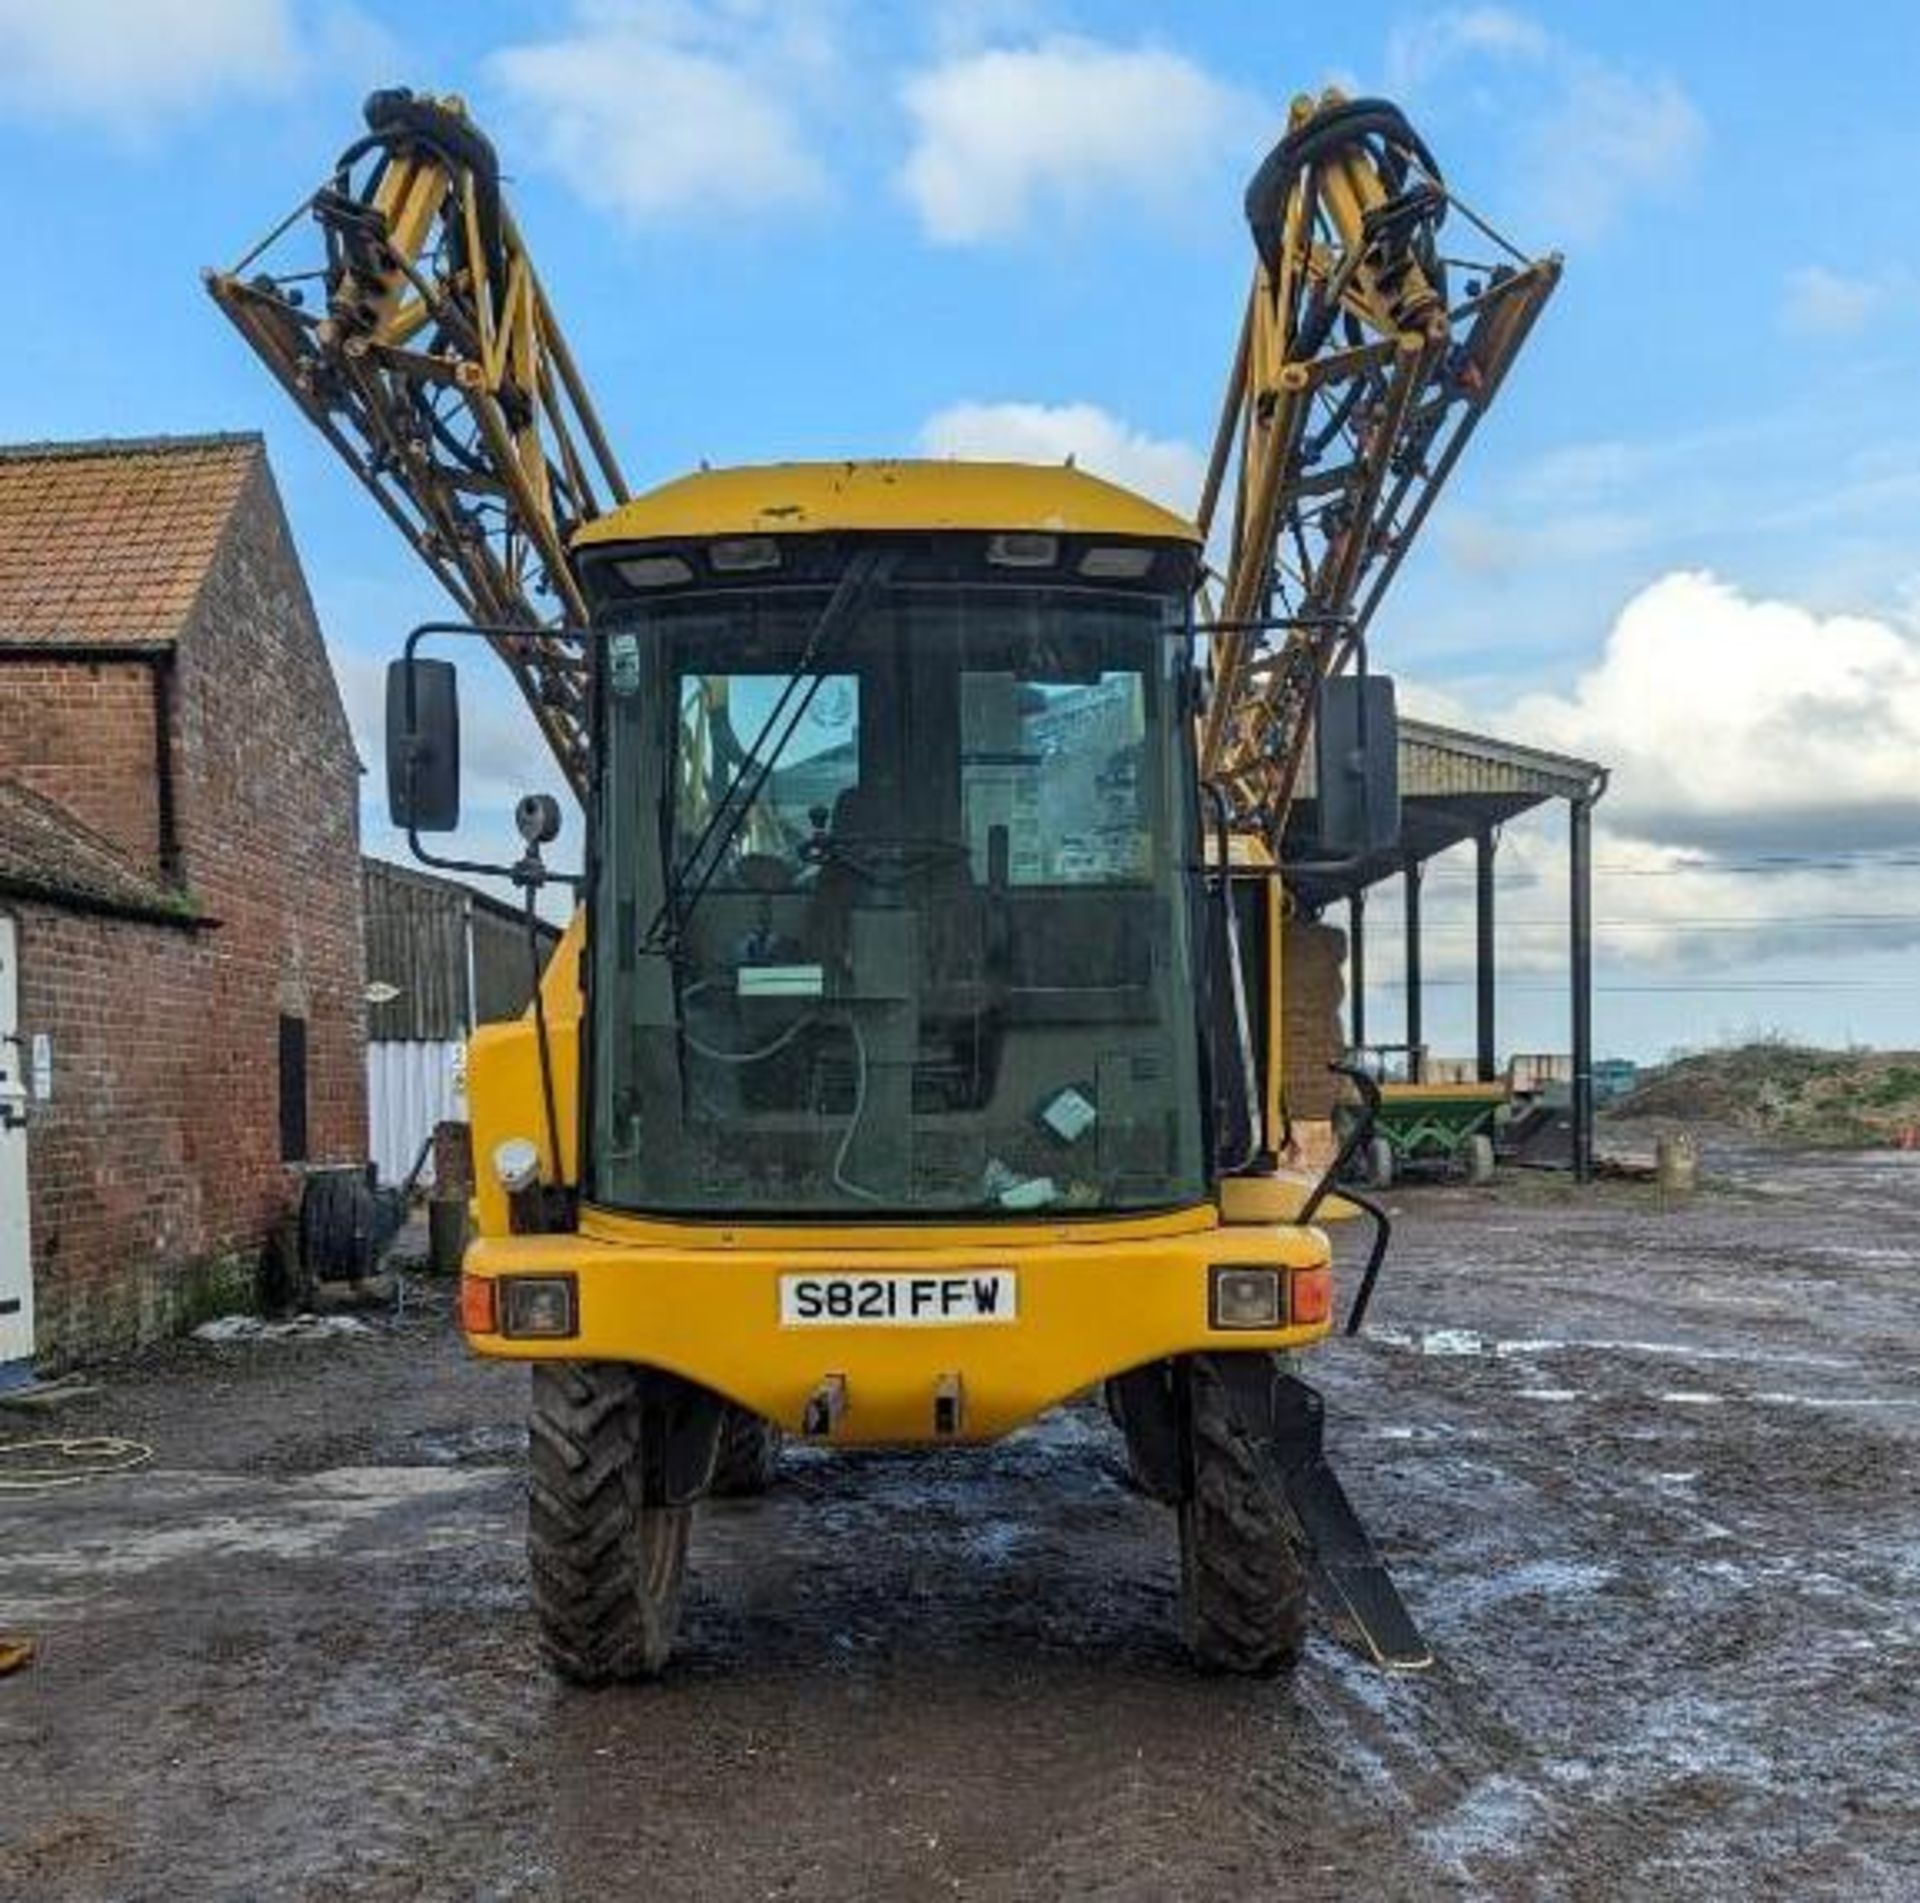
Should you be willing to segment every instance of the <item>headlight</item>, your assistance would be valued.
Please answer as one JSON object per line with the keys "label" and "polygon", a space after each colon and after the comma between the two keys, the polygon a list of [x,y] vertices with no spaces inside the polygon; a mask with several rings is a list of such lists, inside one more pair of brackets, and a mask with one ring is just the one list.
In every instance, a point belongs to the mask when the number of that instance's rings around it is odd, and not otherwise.
{"label": "headlight", "polygon": [[510,1197],[538,1185],[540,1178],[540,1150],[532,1140],[524,1137],[510,1137],[497,1144],[492,1152],[492,1161],[497,1180]]}
{"label": "headlight", "polygon": [[1215,1266],[1210,1273],[1210,1325],[1216,1329],[1270,1330],[1280,1327],[1283,1321],[1282,1270],[1268,1267]]}
{"label": "headlight", "polygon": [[546,1339],[570,1337],[578,1333],[577,1284],[572,1275],[516,1276],[498,1278],[500,1334],[513,1339]]}

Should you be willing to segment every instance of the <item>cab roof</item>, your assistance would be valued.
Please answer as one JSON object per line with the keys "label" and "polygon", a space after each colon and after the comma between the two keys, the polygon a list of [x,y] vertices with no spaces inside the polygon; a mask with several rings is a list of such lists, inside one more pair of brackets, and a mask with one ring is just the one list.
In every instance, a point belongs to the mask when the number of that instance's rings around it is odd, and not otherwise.
{"label": "cab roof", "polygon": [[1085,534],[1200,543],[1194,524],[1157,504],[1071,466],[929,460],[892,460],[820,463],[786,463],[701,471],[662,485],[584,525],[573,540],[580,550],[631,541],[684,540],[736,535],[933,530]]}

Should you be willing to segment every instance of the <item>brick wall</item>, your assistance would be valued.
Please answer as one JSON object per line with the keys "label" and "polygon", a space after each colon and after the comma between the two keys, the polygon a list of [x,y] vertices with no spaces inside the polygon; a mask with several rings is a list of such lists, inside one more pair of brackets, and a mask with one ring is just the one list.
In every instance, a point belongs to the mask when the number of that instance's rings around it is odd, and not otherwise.
{"label": "brick wall", "polygon": [[188,1085],[216,1153],[207,1159],[219,1225],[228,1235],[264,1229],[287,1196],[279,1159],[278,1036],[281,1014],[307,1020],[310,1158],[315,1162],[359,1161],[366,1155],[364,958],[358,830],[359,764],[276,490],[262,455],[242,490],[191,621],[180,642],[177,695],[178,824],[185,882],[202,909],[221,921],[211,986],[208,1054]]}
{"label": "brick wall", "polygon": [[172,927],[83,915],[29,902],[12,906],[19,927],[21,1024],[53,1039],[53,1099],[32,1109],[28,1141],[37,1334],[44,1364],[124,1347],[164,1332],[182,1318],[225,1258],[258,1243],[249,1233],[229,1239],[210,1223],[202,1164],[207,1143],[181,1083],[199,1061],[206,1020],[204,996],[212,950],[205,935]]}
{"label": "brick wall", "polygon": [[[280,1160],[279,1034],[283,1014],[307,1021],[309,1160],[356,1163],[366,1155],[363,956],[358,835],[358,763],[281,507],[262,454],[248,476],[176,652],[172,735],[181,876],[198,909],[218,926],[190,931],[20,905],[22,1025],[54,1036],[54,1102],[35,1110],[29,1147],[40,1356],[48,1365],[98,1354],[162,1333],[249,1270],[270,1228],[296,1200],[300,1173]],[[43,729],[69,735],[63,756],[42,758],[39,773],[59,775],[94,747],[94,727],[80,720]],[[100,817],[40,776],[31,781],[104,830]],[[143,756],[151,790],[153,753],[150,712]],[[95,704],[105,731],[118,702]]]}
{"label": "brick wall", "polygon": [[156,733],[154,667],[142,661],[88,661],[9,657],[0,662],[0,764],[11,777],[60,805],[107,838],[145,870],[158,871],[160,848],[159,784],[155,769]]}

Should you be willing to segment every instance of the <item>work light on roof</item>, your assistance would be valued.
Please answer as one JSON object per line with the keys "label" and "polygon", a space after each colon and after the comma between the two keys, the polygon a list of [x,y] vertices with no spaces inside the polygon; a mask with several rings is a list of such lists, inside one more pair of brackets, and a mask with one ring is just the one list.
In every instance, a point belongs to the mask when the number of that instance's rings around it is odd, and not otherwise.
{"label": "work light on roof", "polygon": [[692,570],[687,561],[678,555],[662,554],[622,560],[616,565],[620,576],[630,586],[637,589],[647,589],[682,584],[692,579]]}
{"label": "work light on roof", "polygon": [[1156,551],[1148,546],[1134,545],[1094,546],[1086,550],[1078,564],[1079,574],[1089,579],[1138,581],[1146,577],[1153,565]]}
{"label": "work light on roof", "polygon": [[772,536],[725,538],[713,542],[708,549],[708,560],[716,573],[735,573],[777,568],[782,564],[779,543]]}
{"label": "work light on roof", "polygon": [[987,548],[987,561],[994,566],[1021,569],[1040,569],[1054,566],[1058,558],[1058,538],[1050,534],[1023,532],[1004,532],[991,535]]}

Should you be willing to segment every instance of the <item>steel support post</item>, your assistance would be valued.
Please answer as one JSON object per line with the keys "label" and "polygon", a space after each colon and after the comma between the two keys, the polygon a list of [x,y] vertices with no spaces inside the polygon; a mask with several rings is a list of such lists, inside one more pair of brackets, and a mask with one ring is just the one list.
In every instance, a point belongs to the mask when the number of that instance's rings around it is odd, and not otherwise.
{"label": "steel support post", "polygon": [[1480,1082],[1493,1082],[1497,1072],[1496,1014],[1495,895],[1494,883],[1495,835],[1491,826],[1481,826],[1475,836],[1476,1021],[1477,1025],[1477,1074]]}
{"label": "steel support post", "polygon": [[1411,1082],[1424,1083],[1422,978],[1423,974],[1421,909],[1423,868],[1417,859],[1409,857],[1404,863],[1403,880],[1405,944],[1405,1040],[1409,1048],[1409,1077]]}
{"label": "steel support post", "polygon": [[1593,1169],[1592,926],[1591,799],[1570,801],[1569,832],[1572,1045],[1573,1049],[1572,1107],[1572,1146],[1575,1181],[1589,1182]]}

